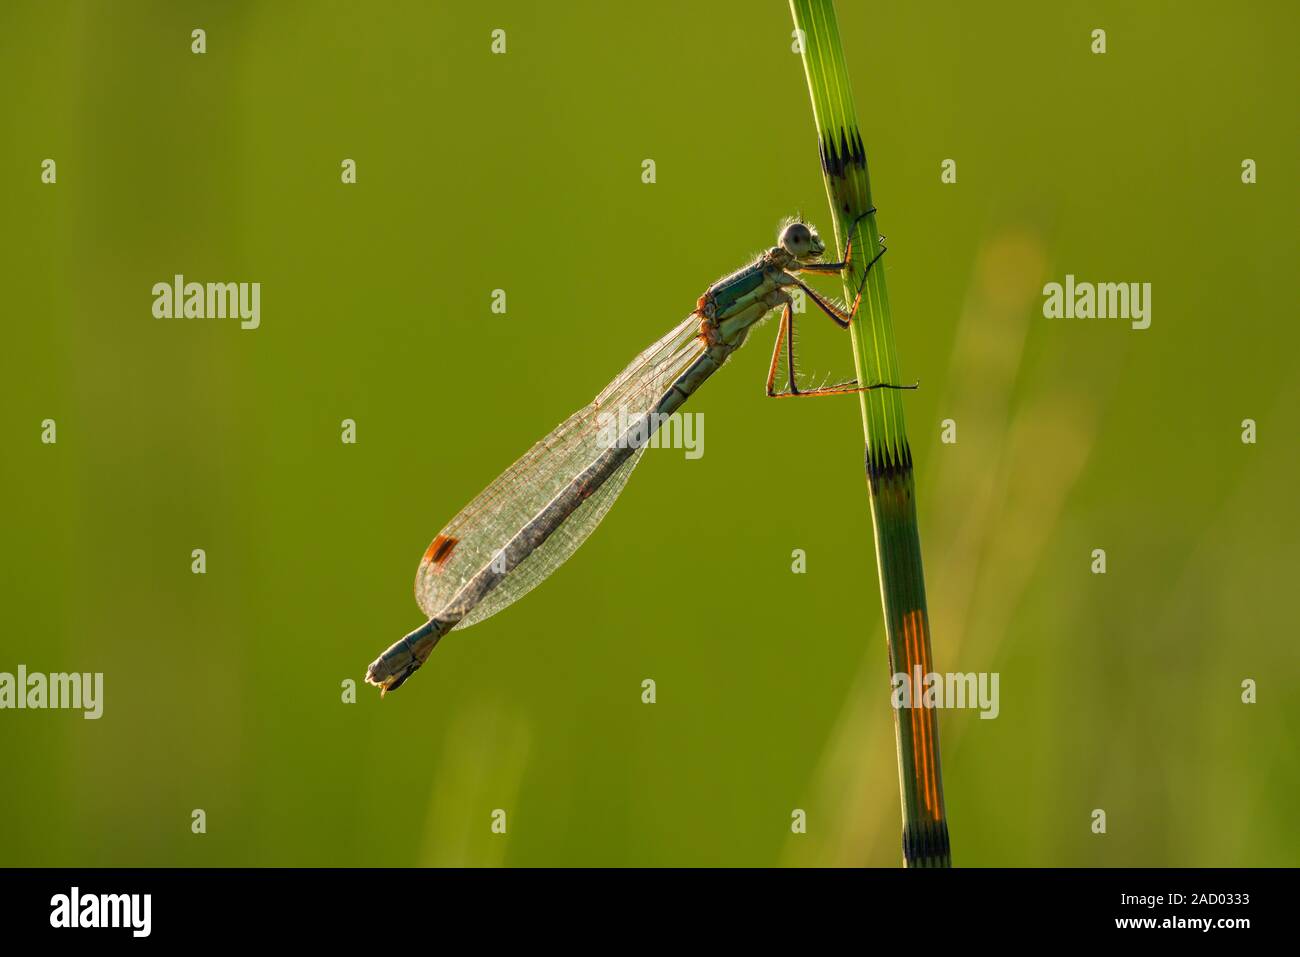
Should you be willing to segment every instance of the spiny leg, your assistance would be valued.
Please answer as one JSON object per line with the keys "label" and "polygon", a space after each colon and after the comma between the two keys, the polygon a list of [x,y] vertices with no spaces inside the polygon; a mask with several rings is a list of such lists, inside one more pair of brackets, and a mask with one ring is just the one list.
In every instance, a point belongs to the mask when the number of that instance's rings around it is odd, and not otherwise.
{"label": "spiny leg", "polygon": [[875,264],[886,252],[886,248],[882,246],[880,250],[864,269],[863,276],[851,308],[847,311],[841,306],[823,297],[796,277],[792,276],[793,284],[798,286],[815,304],[842,328],[847,328],[858,310],[867,278],[871,269]]}
{"label": "spiny leg", "polygon": [[800,390],[792,386],[792,391],[784,392],[773,392],[769,381],[768,397],[815,397],[853,394],[872,391],[878,389],[913,390],[919,388],[919,382],[908,385],[901,385],[886,383],[878,383],[859,388],[855,379],[844,383],[807,390]]}
{"label": "spiny leg", "polygon": [[[766,384],[766,393],[768,397],[779,397],[790,393],[778,393],[774,390],[774,386],[782,344],[786,339],[792,319],[791,304],[787,301],[783,307],[778,327],[778,334],[774,347]],[[794,390],[793,356],[791,343],[788,353],[787,366],[791,389]]]}
{"label": "spiny leg", "polygon": [[[856,385],[856,382],[846,383],[833,387],[821,388],[809,391],[799,391],[796,380],[796,369],[793,342],[793,318],[791,305],[788,301],[783,307],[769,370],[766,386],[767,397],[797,397],[830,394],[836,394],[835,390],[843,391],[846,387]],[[775,391],[775,380],[783,342],[786,348],[788,391],[781,392]]]}
{"label": "spiny leg", "polygon": [[[859,387],[856,379],[830,386],[824,386],[809,390],[799,390],[796,381],[796,369],[793,342],[793,316],[790,303],[786,303],[783,308],[766,385],[767,397],[808,397],[849,394],[870,391],[881,388],[900,389],[916,389],[920,384],[900,385],[881,383]],[[783,342],[786,348],[788,391],[778,392],[774,389],[779,359]]]}
{"label": "spiny leg", "polygon": [[[885,388],[902,390],[919,388],[919,382],[909,385],[879,383],[866,386],[859,386],[856,379],[834,385],[820,387],[809,390],[801,390],[797,387],[794,348],[793,315],[791,305],[788,301],[783,307],[767,381],[766,390],[768,397],[808,397],[851,394]],[[852,311],[844,318],[834,310],[834,304],[825,302],[803,284],[795,282],[829,315],[845,328],[857,309],[861,296],[861,286]],[[775,392],[774,385],[783,341],[786,346],[787,373],[789,390],[784,392]],[[883,253],[883,249],[868,265],[868,270]]]}
{"label": "spiny leg", "polygon": [[769,393],[769,397],[820,397],[834,395],[846,395],[872,391],[878,389],[913,390],[919,388],[919,382],[908,385],[901,385],[885,383],[880,383],[858,388],[856,379],[833,386],[820,387],[810,390],[803,390],[792,392]]}
{"label": "spiny leg", "polygon": [[853,235],[859,223],[868,216],[876,212],[876,207],[872,207],[858,216],[850,226],[847,233],[848,237],[842,261],[829,263],[815,263],[799,266],[797,271],[821,274],[840,273],[851,264],[853,243]]}

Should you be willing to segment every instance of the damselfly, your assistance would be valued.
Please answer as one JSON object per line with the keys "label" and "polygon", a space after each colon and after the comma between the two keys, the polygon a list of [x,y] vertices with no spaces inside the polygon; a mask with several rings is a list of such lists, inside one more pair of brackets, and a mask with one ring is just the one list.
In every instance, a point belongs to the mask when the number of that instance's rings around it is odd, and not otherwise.
{"label": "damselfly", "polygon": [[[859,386],[856,381],[801,391],[796,382],[791,291],[798,290],[841,327],[847,328],[859,305],[867,273],[884,253],[883,245],[867,265],[851,308],[815,293],[797,274],[837,274],[851,261],[851,239],[842,262],[819,262],[826,248],[814,228],[796,219],[783,227],[774,246],[749,265],[707,288],[692,314],[635,358],[598,396],[534,446],[449,522],[428,546],[417,571],[414,596],[429,620],[394,644],[369,666],[366,680],[387,692],[397,688],[426,661],[439,639],[449,631],[479,622],[510,605],[545,579],[575,552],[611,507],[655,432],[744,342],[752,328],[778,306],[783,309],[767,381],[767,394],[772,397],[844,394],[879,388],[916,388],[886,384]],[[629,423],[613,442],[602,425],[612,414]],[[787,376],[784,390],[776,388],[777,368],[784,344]]]}

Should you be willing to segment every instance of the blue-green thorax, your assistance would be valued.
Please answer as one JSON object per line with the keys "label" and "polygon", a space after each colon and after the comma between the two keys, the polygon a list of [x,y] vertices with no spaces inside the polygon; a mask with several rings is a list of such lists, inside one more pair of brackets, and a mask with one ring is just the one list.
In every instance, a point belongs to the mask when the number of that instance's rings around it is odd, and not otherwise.
{"label": "blue-green thorax", "polygon": [[769,312],[791,300],[786,288],[797,282],[787,270],[798,263],[789,252],[778,246],[767,251],[753,263],[711,285],[697,302],[697,312],[705,320],[702,331],[710,346],[722,346],[728,354],[739,347],[750,329]]}

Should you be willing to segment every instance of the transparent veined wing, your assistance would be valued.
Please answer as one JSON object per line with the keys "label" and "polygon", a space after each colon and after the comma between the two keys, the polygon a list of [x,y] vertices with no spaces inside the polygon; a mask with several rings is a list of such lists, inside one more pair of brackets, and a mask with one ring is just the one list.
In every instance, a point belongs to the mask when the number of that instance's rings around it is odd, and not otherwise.
{"label": "transparent veined wing", "polygon": [[[607,448],[612,423],[629,422],[652,409],[674,381],[704,350],[697,340],[700,320],[693,314],[637,356],[591,403],[580,409],[529,450],[452,519],[433,540],[420,562],[415,581],[415,596],[420,607],[429,618],[438,615],[471,577],[490,563],[500,550],[548,503]],[[520,564],[460,623],[466,627],[502,610],[545,579],[577,549],[613,505],[644,450],[639,448],[600,488],[584,501],[550,537]]]}
{"label": "transparent veined wing", "polygon": [[642,445],[554,532],[473,609],[455,628],[467,627],[487,618],[521,598],[548,577],[574,553],[605,516],[623,489],[645,450]]}

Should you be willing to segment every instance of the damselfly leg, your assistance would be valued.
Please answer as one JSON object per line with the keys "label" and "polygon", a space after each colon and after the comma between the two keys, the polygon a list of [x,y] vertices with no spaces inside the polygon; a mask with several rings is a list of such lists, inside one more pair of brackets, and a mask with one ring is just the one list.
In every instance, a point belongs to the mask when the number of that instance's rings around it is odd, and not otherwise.
{"label": "damselfly leg", "polygon": [[830,263],[810,263],[801,265],[798,271],[827,274],[837,274],[851,264],[854,232],[861,221],[878,210],[873,206],[857,217],[848,229],[844,257],[842,261]]}
{"label": "damselfly leg", "polygon": [[[855,379],[847,382],[805,390],[798,389],[794,351],[793,320],[791,305],[787,302],[783,308],[769,371],[766,392],[769,397],[806,397],[851,394],[882,388],[901,389],[916,389],[920,384],[904,385],[881,383],[860,387]],[[881,248],[866,266],[852,306],[847,310],[817,293],[807,285],[796,279],[795,283],[807,297],[843,329],[848,328],[859,307],[869,272],[886,250],[881,236]],[[842,262],[807,264],[800,267],[799,272],[838,273],[847,268],[851,261],[852,233],[861,219],[875,211],[874,207],[858,217],[849,231],[850,237],[845,249],[845,258]],[[783,343],[785,344],[788,387],[786,391],[775,391],[775,380]]]}
{"label": "damselfly leg", "polygon": [[[803,291],[808,298],[842,328],[847,329],[859,307],[863,290],[870,270],[885,252],[884,245],[866,267],[852,306],[847,311],[840,305],[822,296],[807,285],[796,278],[793,283]],[[837,267],[836,271],[843,270],[847,263],[831,264]],[[799,271],[809,271],[809,266],[802,266]]]}
{"label": "damselfly leg", "polygon": [[[881,383],[859,387],[856,379],[844,383],[805,390],[799,388],[796,381],[795,360],[793,345],[793,321],[791,307],[787,302],[783,309],[766,385],[767,397],[807,397],[850,394],[884,388],[905,390],[919,388],[919,383],[900,385]],[[783,343],[786,347],[787,391],[776,391],[775,383]]]}

